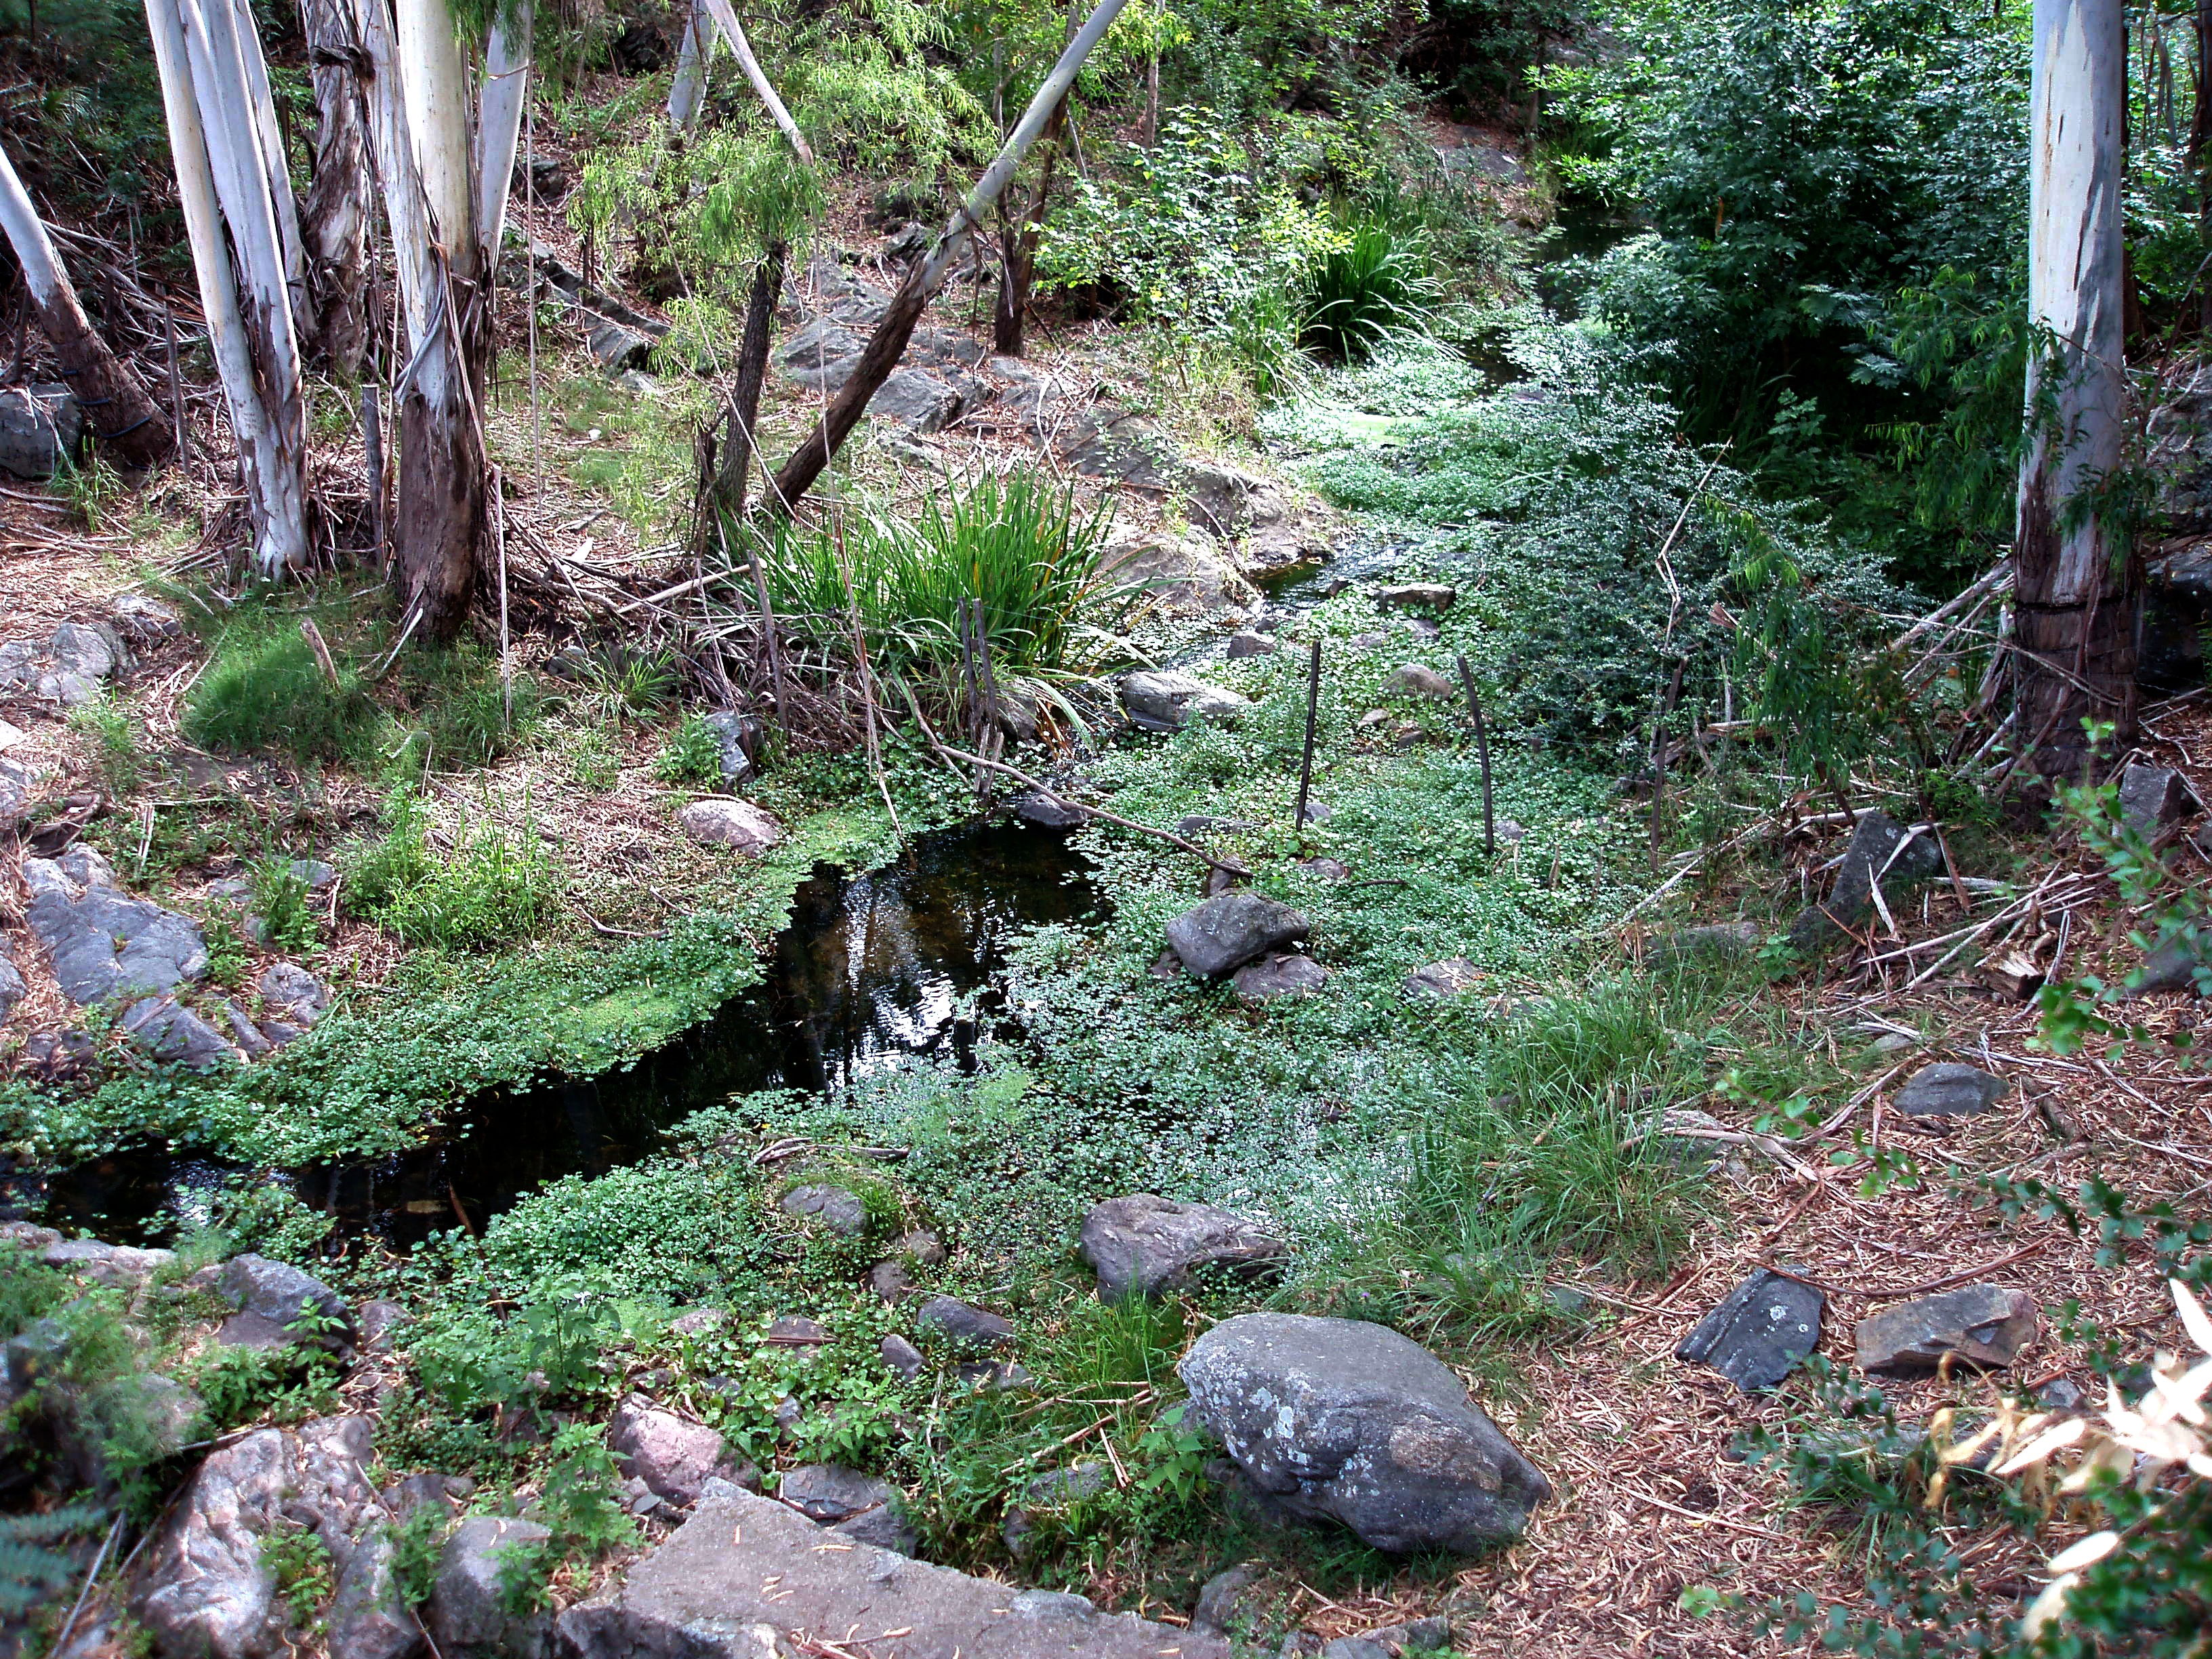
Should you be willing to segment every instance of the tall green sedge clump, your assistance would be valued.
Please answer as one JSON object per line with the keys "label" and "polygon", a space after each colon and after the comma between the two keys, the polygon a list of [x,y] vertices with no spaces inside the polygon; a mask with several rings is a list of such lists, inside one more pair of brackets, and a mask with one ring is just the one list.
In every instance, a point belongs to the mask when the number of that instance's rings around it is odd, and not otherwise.
{"label": "tall green sedge clump", "polygon": [[780,617],[826,644],[850,651],[854,610],[875,668],[915,695],[941,699],[951,694],[962,668],[960,614],[963,602],[981,600],[994,671],[1048,682],[1081,667],[1098,592],[1107,524],[1104,514],[1082,514],[1072,493],[1031,471],[1019,471],[926,498],[910,526],[853,513],[829,529],[813,533],[782,526],[763,547],[763,566]]}
{"label": "tall green sedge clump", "polygon": [[275,754],[300,762],[363,762],[372,757],[381,717],[356,670],[339,664],[335,681],[324,672],[310,643],[299,632],[297,617],[270,609],[240,611],[215,641],[213,659],[193,689],[183,713],[182,732],[188,741],[216,752]]}
{"label": "tall green sedge clump", "polygon": [[526,939],[550,916],[559,904],[560,869],[529,824],[511,831],[489,819],[463,820],[434,848],[427,809],[418,794],[403,786],[387,799],[386,834],[351,849],[347,860],[349,891],[357,911],[387,927],[408,944],[449,951],[484,950]]}
{"label": "tall green sedge clump", "polygon": [[1300,338],[1340,362],[1364,362],[1388,343],[1417,335],[1438,301],[1438,291],[1429,272],[1427,250],[1419,240],[1376,219],[1349,225],[1341,242],[1321,251],[1306,268],[1300,289],[1304,313]]}

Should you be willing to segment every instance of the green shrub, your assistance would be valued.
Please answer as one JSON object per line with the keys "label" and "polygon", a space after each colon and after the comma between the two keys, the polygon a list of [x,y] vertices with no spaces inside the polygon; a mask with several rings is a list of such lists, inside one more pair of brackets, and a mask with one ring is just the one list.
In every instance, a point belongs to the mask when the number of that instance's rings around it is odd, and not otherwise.
{"label": "green shrub", "polygon": [[672,785],[719,785],[722,781],[720,735],[701,716],[687,714],[655,757],[652,770],[656,780]]}
{"label": "green shrub", "polygon": [[58,1546],[71,1539],[91,1536],[109,1517],[96,1505],[81,1503],[58,1507],[45,1512],[0,1516],[0,1619],[15,1620],[37,1608],[53,1605],[77,1579],[81,1571],[73,1556]]}
{"label": "green shrub", "polygon": [[282,1521],[260,1540],[259,1564],[274,1579],[278,1600],[283,1603],[292,1626],[305,1629],[314,1625],[316,1614],[335,1590],[335,1572],[331,1552],[314,1531],[299,1523]]}
{"label": "green shrub", "polygon": [[122,796],[136,788],[143,773],[143,758],[139,751],[137,738],[129,715],[105,694],[70,711],[69,725],[92,739],[96,760],[111,793]]}
{"label": "green shrub", "polygon": [[428,764],[447,769],[480,769],[514,750],[535,727],[542,715],[545,699],[540,682],[532,674],[519,673],[512,678],[510,716],[508,688],[501,683],[495,655],[471,640],[410,652],[400,662],[396,682],[412,708],[412,718],[428,745]]}
{"label": "green shrub", "polygon": [[447,847],[433,850],[425,807],[413,793],[401,789],[387,800],[387,829],[382,838],[356,848],[349,859],[353,896],[359,911],[390,928],[406,943],[450,951],[477,950],[508,944],[528,936],[556,911],[562,889],[560,870],[529,824],[511,832],[492,822],[461,819]]}
{"label": "green shrub", "polygon": [[1319,252],[1304,272],[1301,297],[1304,313],[1300,338],[1342,362],[1363,362],[1387,344],[1417,334],[1437,303],[1437,290],[1428,274],[1426,250],[1419,242],[1379,222],[1370,221],[1350,226],[1346,240]]}
{"label": "green shrub", "polygon": [[319,936],[318,920],[309,903],[307,882],[294,867],[295,860],[280,851],[265,855],[253,868],[252,878],[256,912],[265,927],[267,944],[275,950],[295,954],[313,949]]}
{"label": "green shrub", "polygon": [[381,717],[355,670],[342,665],[335,686],[323,672],[312,649],[287,618],[270,611],[241,615],[220,635],[212,659],[190,693],[180,726],[188,741],[220,753],[272,753],[301,761],[363,763],[372,757]]}

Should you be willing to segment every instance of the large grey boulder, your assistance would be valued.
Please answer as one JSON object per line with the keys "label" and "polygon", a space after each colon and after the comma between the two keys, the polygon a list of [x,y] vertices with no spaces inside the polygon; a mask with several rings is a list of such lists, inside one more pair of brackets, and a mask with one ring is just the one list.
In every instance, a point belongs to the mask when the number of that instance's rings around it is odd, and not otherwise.
{"label": "large grey boulder", "polygon": [[696,1501],[704,1483],[725,1461],[726,1447],[722,1435],[709,1426],[689,1421],[642,1397],[632,1396],[617,1409],[609,1428],[608,1444],[625,1477],[642,1480],[655,1496],[682,1507]]}
{"label": "large grey boulder", "polygon": [[1152,1659],[1169,1652],[1185,1659],[1231,1659],[1228,1643],[1125,1615],[1103,1614],[1084,1598],[1017,1588],[916,1561],[847,1533],[830,1549],[818,1526],[774,1500],[737,1491],[703,1498],[690,1520],[608,1593],[571,1607],[558,1620],[562,1651],[572,1659],[766,1659],[809,1650],[798,1641],[852,1636],[851,1650],[914,1659]]}
{"label": "large grey boulder", "polygon": [[1218,979],[1254,958],[1277,951],[1310,935],[1310,924],[1304,915],[1286,905],[1250,891],[1233,890],[1208,899],[1170,921],[1165,927],[1166,943],[1189,972]]}
{"label": "large grey boulder", "polygon": [[1871,913],[1873,890],[1878,878],[1887,896],[1910,881],[1927,878],[1942,872],[1942,852],[1932,834],[1923,830],[1917,836],[1878,809],[1861,814],[1855,824],[1828,898],[1804,910],[1793,923],[1789,936],[1793,947],[1806,953],[1822,947]]}
{"label": "large grey boulder", "polygon": [[424,1620],[441,1659],[539,1659],[551,1651],[551,1620],[544,1613],[511,1613],[507,1587],[532,1554],[550,1542],[550,1530],[536,1522],[507,1516],[476,1516],[464,1519],[449,1536],[442,1550]]}
{"label": "large grey boulder", "polygon": [[872,417],[897,422],[915,433],[937,433],[957,419],[966,403],[962,391],[927,370],[918,368],[902,368],[893,372],[871,398],[867,412]]}
{"label": "large grey boulder", "polygon": [[678,813],[678,822],[684,831],[694,840],[705,844],[727,847],[744,856],[758,855],[784,840],[782,830],[769,815],[746,801],[714,798],[692,802]]}
{"label": "large grey boulder", "polygon": [[850,378],[866,343],[859,335],[834,318],[818,317],[796,329],[775,354],[775,364],[786,378],[810,391],[835,392]]}
{"label": "large grey boulder", "polygon": [[1826,1298],[1818,1289],[1763,1268],[1741,1284],[1706,1316],[1675,1350],[1678,1358],[1709,1364],[1747,1394],[1773,1389],[1818,1346]]}
{"label": "large grey boulder", "polygon": [[2132,762],[2124,769],[2118,787],[2118,801],[2124,822],[2144,836],[2154,837],[2199,807],[2188,780],[2176,769]]}
{"label": "large grey boulder", "polygon": [[2034,1298],[2027,1291],[1981,1283],[1890,1306],[1859,1322],[1854,1331],[1858,1364],[1869,1374],[1908,1376],[1934,1370],[1948,1358],[1959,1365],[1979,1369],[2002,1369],[2009,1365],[2039,1328],[2039,1310]]}
{"label": "large grey boulder", "polygon": [[1166,615],[1193,618],[1234,606],[1250,606],[1261,595],[1219,546],[1202,534],[1136,531],[1110,538],[1101,557],[1101,577],[1114,586],[1133,592]]}
{"label": "large grey boulder", "polygon": [[80,843],[53,860],[27,859],[23,862],[29,927],[49,953],[56,979],[70,1000],[82,1005],[119,996],[163,993],[202,979],[208,969],[208,953],[202,931],[190,918],[121,891],[113,871],[96,850]]}
{"label": "large grey boulder", "polygon": [[1398,1553],[1434,1548],[1471,1553],[1520,1534],[1534,1508],[1553,1493],[1549,1482],[1471,1400],[1457,1376],[1428,1351],[1396,1332],[1364,1322],[1278,1314],[1248,1314],[1223,1322],[1201,1336],[1178,1366],[1198,1419],[1214,1433],[1262,1501],[1291,1516],[1340,1521],[1370,1546]]}
{"label": "large grey boulder", "polygon": [[1156,1296],[1188,1288],[1196,1273],[1209,1273],[1249,1280],[1278,1271],[1291,1252],[1290,1241],[1256,1223],[1209,1204],[1174,1201],[1146,1193],[1104,1200],[1087,1212],[1080,1229],[1080,1253],[1096,1271],[1100,1298],[1114,1302],[1131,1295]]}
{"label": "large grey boulder", "polygon": [[2008,1080],[1966,1064],[1939,1061],[1919,1069],[1896,1093],[1892,1102],[1896,1109],[1908,1116],[1947,1118],[1975,1115],[1990,1109],[2010,1091]]}
{"label": "large grey boulder", "polygon": [[279,1528],[311,1528],[331,1553],[341,1601],[351,1608],[374,1609],[374,1562],[359,1559],[358,1541],[380,1524],[381,1513],[364,1471],[372,1453],[371,1426],[366,1417],[343,1417],[309,1423],[295,1431],[264,1428],[209,1455],[180,1495],[152,1540],[134,1607],[161,1652],[212,1659],[275,1659],[293,1650],[274,1578],[261,1564],[261,1540]]}
{"label": "large grey boulder", "polygon": [[1207,683],[1182,670],[1138,672],[1125,675],[1121,683],[1121,698],[1133,722],[1143,730],[1174,731],[1194,720],[1219,722],[1237,720],[1251,706],[1249,700],[1234,692]]}
{"label": "large grey boulder", "polygon": [[220,1329],[220,1340],[238,1346],[266,1346],[296,1345],[301,1339],[288,1328],[308,1308],[332,1323],[329,1332],[316,1340],[319,1346],[340,1353],[350,1346],[356,1328],[346,1303],[325,1284],[295,1267],[247,1252],[228,1261],[216,1282],[216,1291],[238,1310]]}

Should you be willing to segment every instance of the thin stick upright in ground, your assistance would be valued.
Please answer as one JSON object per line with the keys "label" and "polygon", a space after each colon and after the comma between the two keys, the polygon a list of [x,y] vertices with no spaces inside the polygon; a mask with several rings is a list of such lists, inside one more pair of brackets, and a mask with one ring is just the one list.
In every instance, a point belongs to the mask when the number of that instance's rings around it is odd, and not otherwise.
{"label": "thin stick upright in ground", "polygon": [[1456,656],[1456,666],[1468,704],[1477,743],[1482,793],[1486,856],[1494,856],[1496,850],[1492,769],[1487,747],[1486,726],[1471,672],[1463,653]]}
{"label": "thin stick upright in ground", "polygon": [[368,380],[361,386],[360,404],[366,477],[370,511],[370,525],[378,568],[382,570],[386,562],[386,497],[381,425],[380,388],[374,380]]}
{"label": "thin stick upright in ground", "polygon": [[1318,690],[1321,665],[1321,642],[1316,639],[1310,644],[1310,653],[1308,698],[1299,786],[1294,822],[1295,827],[1302,832],[1307,822],[1310,782],[1316,732]]}

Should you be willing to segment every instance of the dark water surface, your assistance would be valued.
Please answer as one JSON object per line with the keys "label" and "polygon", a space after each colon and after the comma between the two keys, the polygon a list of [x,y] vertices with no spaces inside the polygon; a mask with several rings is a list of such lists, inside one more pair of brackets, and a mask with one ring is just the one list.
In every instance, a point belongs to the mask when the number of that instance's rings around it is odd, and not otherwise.
{"label": "dark water surface", "polygon": [[[1032,926],[1081,920],[1099,906],[1085,862],[1058,834],[1007,821],[984,821],[917,838],[896,864],[854,877],[825,864],[796,893],[791,922],[773,941],[763,982],[627,1071],[481,1095],[447,1115],[437,1139],[400,1154],[290,1171],[279,1177],[309,1205],[336,1213],[344,1231],[405,1245],[465,1218],[476,1228],[544,1182],[572,1174],[595,1176],[651,1154],[669,1125],[738,1094],[780,1087],[820,1093],[916,1056],[972,1070],[977,1042],[1004,1021],[1003,973],[1014,938]],[[229,1166],[148,1147],[56,1174],[47,1183],[46,1223],[118,1236],[159,1237],[204,1213]]]}

